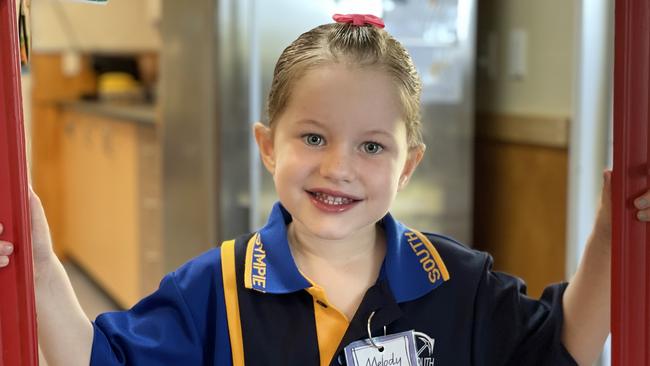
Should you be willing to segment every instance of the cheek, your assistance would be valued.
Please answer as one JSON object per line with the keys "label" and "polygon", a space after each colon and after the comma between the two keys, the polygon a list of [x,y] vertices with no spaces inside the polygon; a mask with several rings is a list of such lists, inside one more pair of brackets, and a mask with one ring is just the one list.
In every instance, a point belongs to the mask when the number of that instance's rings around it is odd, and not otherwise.
{"label": "cheek", "polygon": [[274,176],[281,180],[289,180],[301,177],[303,175],[307,172],[312,164],[310,164],[310,155],[295,145],[290,143],[284,145],[278,152],[276,156],[276,167]]}
{"label": "cheek", "polygon": [[401,173],[401,166],[397,160],[377,160],[375,161],[365,161],[360,163],[360,168],[361,176],[366,178],[367,182],[378,190],[387,191],[396,191]]}

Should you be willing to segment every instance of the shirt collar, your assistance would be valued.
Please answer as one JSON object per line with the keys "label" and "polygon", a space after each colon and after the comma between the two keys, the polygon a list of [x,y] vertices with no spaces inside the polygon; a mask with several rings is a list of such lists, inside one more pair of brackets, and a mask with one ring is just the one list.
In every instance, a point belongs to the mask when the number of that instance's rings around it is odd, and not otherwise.
{"label": "shirt collar", "polygon": [[[386,236],[387,252],[379,278],[387,281],[398,303],[419,298],[447,281],[450,277],[445,265],[435,247],[426,236],[417,231],[408,228],[388,214],[381,220]],[[275,203],[266,225],[247,242],[244,279],[245,287],[262,292],[281,294],[295,292],[313,286],[300,272],[292,256],[287,239],[287,225],[292,221],[291,214],[279,203]]]}

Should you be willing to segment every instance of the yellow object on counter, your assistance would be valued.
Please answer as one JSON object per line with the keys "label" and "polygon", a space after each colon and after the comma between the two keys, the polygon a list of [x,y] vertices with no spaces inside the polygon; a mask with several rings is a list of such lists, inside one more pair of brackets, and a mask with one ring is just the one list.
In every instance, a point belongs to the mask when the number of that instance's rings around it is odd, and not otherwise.
{"label": "yellow object on counter", "polygon": [[98,93],[101,98],[106,98],[135,97],[141,95],[141,88],[139,83],[130,74],[122,72],[106,72],[108,73],[101,74],[98,80]]}

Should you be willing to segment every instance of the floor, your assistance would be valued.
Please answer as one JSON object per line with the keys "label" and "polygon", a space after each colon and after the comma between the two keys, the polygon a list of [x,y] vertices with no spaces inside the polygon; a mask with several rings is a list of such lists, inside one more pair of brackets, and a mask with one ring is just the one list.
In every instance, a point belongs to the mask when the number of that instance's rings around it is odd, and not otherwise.
{"label": "floor", "polygon": [[[117,304],[113,301],[86,275],[84,271],[73,263],[65,261],[64,266],[70,278],[73,287],[82,307],[89,319],[94,320],[100,314],[109,311],[120,310]],[[41,354],[39,366],[48,366]]]}

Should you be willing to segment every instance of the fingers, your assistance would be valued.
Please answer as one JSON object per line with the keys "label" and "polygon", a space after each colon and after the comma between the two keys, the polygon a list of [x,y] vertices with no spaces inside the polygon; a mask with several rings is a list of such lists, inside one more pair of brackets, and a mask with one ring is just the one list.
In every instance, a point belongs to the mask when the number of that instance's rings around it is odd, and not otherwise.
{"label": "fingers", "polygon": [[[14,247],[12,243],[5,241],[0,240],[0,268],[8,266],[9,262],[9,257],[14,253]],[[31,210],[38,209],[42,210],[39,198],[37,197],[32,188],[29,184],[29,194],[30,208]],[[4,226],[0,222],[0,234],[4,233]]]}
{"label": "fingers", "polygon": [[[638,210],[640,210],[636,212],[636,218],[643,222],[650,222],[650,189],[642,195],[638,197],[634,200],[634,207]],[[603,173],[604,180],[603,193],[604,195],[608,195],[611,191],[611,184],[612,170],[605,170]]]}
{"label": "fingers", "polygon": [[[13,252],[13,246],[11,243],[4,241],[0,241],[0,268],[5,267],[9,264],[9,257]],[[3,227],[1,223],[0,225],[0,233],[1,235],[3,231]]]}
{"label": "fingers", "polygon": [[13,252],[13,246],[11,243],[5,242],[0,241],[0,268],[5,267],[9,264],[9,257]]}
{"label": "fingers", "polygon": [[[34,212],[37,212],[37,221],[45,221],[47,226],[47,222],[41,217],[44,217],[43,211],[43,207],[40,200],[30,185],[29,188],[29,197],[30,209],[32,212],[32,227],[34,224]],[[14,250],[13,244],[7,241],[0,240],[0,269],[9,265],[9,257],[13,254]],[[4,233],[4,227],[0,222],[0,234]],[[38,236],[38,229],[35,233],[34,229],[32,232],[32,240],[34,236]]]}
{"label": "fingers", "polygon": [[635,207],[639,210],[636,215],[638,220],[646,222],[650,222],[650,191],[647,191],[645,194],[637,198],[634,202]]}

